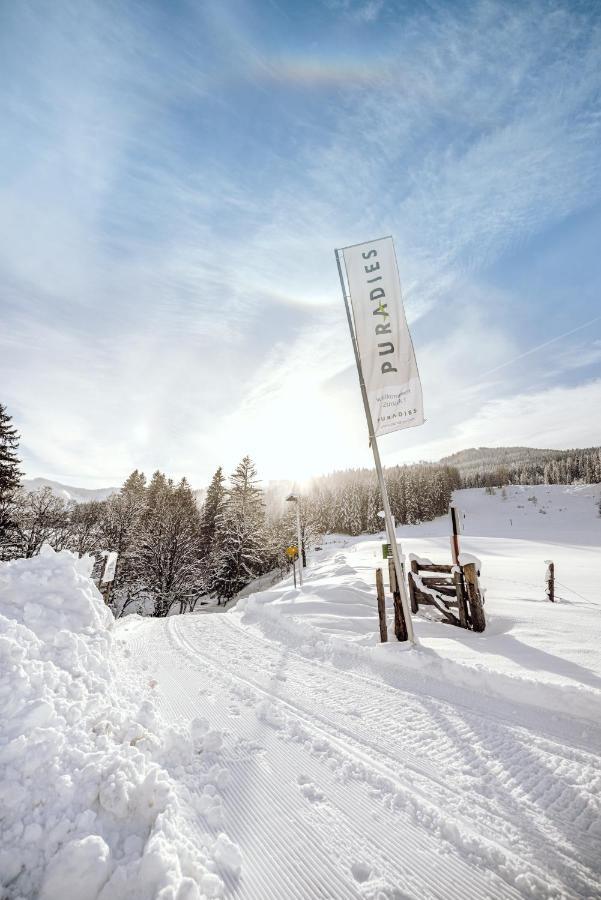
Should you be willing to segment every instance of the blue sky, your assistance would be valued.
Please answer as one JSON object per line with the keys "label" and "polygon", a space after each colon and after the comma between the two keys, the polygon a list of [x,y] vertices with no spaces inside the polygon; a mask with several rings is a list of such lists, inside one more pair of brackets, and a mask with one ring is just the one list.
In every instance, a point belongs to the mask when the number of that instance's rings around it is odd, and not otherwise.
{"label": "blue sky", "polygon": [[601,444],[601,257],[601,6],[583,2],[289,2],[100,2],[20,2],[0,7],[0,92],[3,125],[0,140],[0,395],[21,430],[26,473],[91,486],[118,483],[134,467],[186,475],[200,487],[219,463],[230,469],[244,452],[253,455],[264,478],[299,477],[371,462],[332,249],[387,234],[394,235],[408,315],[424,389],[426,425],[382,438],[381,449],[387,464],[442,456],[465,446],[507,444],[559,447]]}

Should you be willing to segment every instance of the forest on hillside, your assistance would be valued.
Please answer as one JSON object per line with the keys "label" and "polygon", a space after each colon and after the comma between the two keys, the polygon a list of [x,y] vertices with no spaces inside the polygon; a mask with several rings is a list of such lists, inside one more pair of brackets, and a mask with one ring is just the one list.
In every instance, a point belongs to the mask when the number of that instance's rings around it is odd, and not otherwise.
{"label": "forest on hillside", "polygon": [[554,450],[519,447],[501,447],[497,448],[473,448],[456,453],[440,461],[457,469],[461,479],[461,486],[466,488],[481,487],[500,487],[512,484],[532,485],[545,484],[601,483],[601,447],[564,450]]}

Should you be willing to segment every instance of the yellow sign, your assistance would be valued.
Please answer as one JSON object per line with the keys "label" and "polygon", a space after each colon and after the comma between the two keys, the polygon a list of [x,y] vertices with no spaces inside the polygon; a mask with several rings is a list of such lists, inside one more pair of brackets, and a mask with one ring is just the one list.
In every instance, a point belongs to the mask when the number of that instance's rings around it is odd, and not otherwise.
{"label": "yellow sign", "polygon": [[296,559],[298,555],[298,550],[296,546],[292,545],[287,547],[285,552],[290,559]]}

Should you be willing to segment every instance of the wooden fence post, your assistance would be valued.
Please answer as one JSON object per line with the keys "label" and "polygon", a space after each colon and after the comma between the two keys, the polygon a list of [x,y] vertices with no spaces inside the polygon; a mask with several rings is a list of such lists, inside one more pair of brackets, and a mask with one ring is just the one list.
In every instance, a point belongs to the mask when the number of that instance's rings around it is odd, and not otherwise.
{"label": "wooden fence post", "polygon": [[[408,578],[409,591],[411,606],[411,611],[413,614],[417,614],[419,610],[418,601],[416,595],[414,581],[412,577]],[[418,575],[418,564],[416,560],[411,560],[411,573]]]}
{"label": "wooden fence post", "polygon": [[468,624],[467,603],[461,570],[456,566],[453,575],[458,605],[459,622],[461,627],[468,629]]}
{"label": "wooden fence post", "polygon": [[475,563],[468,563],[462,567],[466,589],[472,628],[476,632],[483,632],[485,629],[485,617],[482,602],[482,597],[479,588]]}
{"label": "wooden fence post", "polygon": [[385,596],[382,572],[382,568],[376,568],[376,578],[377,596],[380,636],[381,643],[387,642],[387,627],[385,605]]}
{"label": "wooden fence post", "polygon": [[389,558],[389,570],[390,588],[393,595],[394,607],[394,625],[395,635],[398,641],[406,641],[408,638],[407,628],[402,607],[400,590],[396,579],[396,575],[393,558]]}
{"label": "wooden fence post", "polygon": [[546,587],[547,596],[550,602],[555,602],[555,579],[554,562],[549,560],[545,561],[548,566],[546,576]]}

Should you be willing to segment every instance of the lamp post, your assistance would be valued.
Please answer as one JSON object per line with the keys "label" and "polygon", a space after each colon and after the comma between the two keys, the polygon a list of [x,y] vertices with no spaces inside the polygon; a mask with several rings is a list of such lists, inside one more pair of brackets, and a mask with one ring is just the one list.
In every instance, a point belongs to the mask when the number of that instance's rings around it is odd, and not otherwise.
{"label": "lamp post", "polygon": [[297,541],[297,557],[299,561],[299,583],[301,587],[303,583],[302,566],[302,546],[301,533],[300,510],[300,496],[291,493],[286,499],[287,502],[292,502],[296,504]]}

